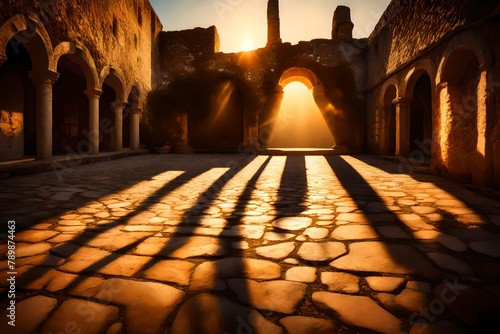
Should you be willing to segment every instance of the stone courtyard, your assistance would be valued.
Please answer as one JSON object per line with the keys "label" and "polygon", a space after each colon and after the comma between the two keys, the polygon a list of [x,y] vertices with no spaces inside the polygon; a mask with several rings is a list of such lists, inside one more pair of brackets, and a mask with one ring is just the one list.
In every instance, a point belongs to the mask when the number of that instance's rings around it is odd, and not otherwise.
{"label": "stone courtyard", "polygon": [[[438,176],[415,171],[406,175],[409,166],[383,160],[371,155],[347,156],[299,155],[295,156],[233,155],[144,155],[39,174],[15,177],[0,181],[0,209],[4,222],[15,220],[16,268],[9,268],[6,256],[8,236],[2,229],[0,273],[2,297],[1,333],[310,333],[485,333],[497,325],[500,309],[500,203],[494,190],[487,193]],[[8,294],[12,288],[7,280],[15,273],[16,327],[8,326]]]}

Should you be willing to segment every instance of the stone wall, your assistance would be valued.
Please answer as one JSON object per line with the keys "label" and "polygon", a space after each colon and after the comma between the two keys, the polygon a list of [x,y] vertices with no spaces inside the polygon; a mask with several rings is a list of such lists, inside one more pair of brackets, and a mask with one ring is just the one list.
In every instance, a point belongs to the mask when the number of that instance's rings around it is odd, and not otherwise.
{"label": "stone wall", "polygon": [[481,20],[491,14],[499,3],[495,0],[431,0],[393,0],[388,7],[370,37],[370,50],[368,58],[369,72],[368,88],[372,87],[384,77],[412,61],[417,57],[421,56],[424,51],[440,43],[442,39],[454,31],[461,29]]}
{"label": "stone wall", "polygon": [[[394,149],[396,155],[413,159],[412,163],[403,162],[402,168],[411,171],[430,162],[430,168],[434,173],[446,175],[477,184],[500,186],[500,176],[498,142],[500,111],[498,104],[500,41],[498,36],[500,9],[499,1],[392,1],[370,38],[368,58],[367,115],[368,129],[368,146],[371,152],[390,155]],[[432,110],[432,132],[419,140],[421,148],[417,150],[411,132],[415,119],[416,83],[424,75],[428,76],[431,84],[428,103]],[[390,126],[397,122],[399,136],[397,148],[390,148]],[[386,101],[386,93],[396,90],[394,100]],[[399,118],[391,118],[391,106],[396,107]]]}
{"label": "stone wall", "polygon": [[[240,101],[240,109],[232,112],[243,114],[244,124],[234,125],[232,132],[239,132],[243,126],[247,145],[253,147],[266,146],[262,137],[256,129],[273,117],[277,111],[275,107],[269,108],[276,95],[282,94],[281,82],[285,73],[291,69],[297,69],[296,73],[303,73],[302,79],[309,80],[317,102],[334,135],[337,146],[360,149],[364,146],[365,116],[364,92],[366,73],[366,40],[354,40],[347,38],[328,40],[319,39],[294,45],[289,43],[279,44],[257,50],[233,54],[217,53],[218,37],[214,26],[207,29],[198,28],[186,31],[162,33],[160,37],[160,52],[163,72],[162,87],[167,91],[177,81],[191,79],[191,87],[214,87],[224,80],[229,80]],[[196,100],[197,106],[185,107],[195,113],[205,110],[207,115],[212,113],[209,98]],[[221,137],[232,133],[214,132],[212,136]],[[255,131],[252,140],[249,131]],[[194,137],[197,133],[190,133],[189,137]],[[188,119],[195,116],[186,115]],[[253,144],[248,143],[253,140]]]}
{"label": "stone wall", "polygon": [[160,59],[162,72],[161,85],[165,86],[172,78],[192,73],[198,67],[203,64],[216,53],[219,52],[220,43],[218,33],[215,25],[208,28],[197,28],[189,30],[161,32],[159,36],[159,41]]}

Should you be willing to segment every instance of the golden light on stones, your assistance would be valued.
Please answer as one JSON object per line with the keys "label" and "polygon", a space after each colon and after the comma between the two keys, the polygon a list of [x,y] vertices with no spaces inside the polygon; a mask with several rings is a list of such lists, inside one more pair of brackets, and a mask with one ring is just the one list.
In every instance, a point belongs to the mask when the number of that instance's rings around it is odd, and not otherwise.
{"label": "golden light on stones", "polygon": [[268,147],[273,148],[331,148],[334,143],[333,137],[329,129],[321,112],[315,102],[311,91],[302,83],[295,81],[286,85],[284,89],[285,95],[277,119],[275,126],[269,140]]}
{"label": "golden light on stones", "polygon": [[23,131],[23,126],[24,120],[23,113],[19,112],[15,112],[0,110],[0,132],[5,139],[6,139],[8,144],[11,145],[12,141],[20,135]]}
{"label": "golden light on stones", "polygon": [[[336,175],[331,168],[331,167],[325,157],[326,156],[305,156],[306,169],[306,173],[308,189],[308,195],[311,196],[320,195],[317,190],[318,185],[324,184],[326,182],[330,182],[335,185],[335,192],[336,196],[347,196],[348,194],[344,188],[341,185]],[[329,214],[333,214],[334,211],[326,213]],[[332,203],[333,208],[334,203]]]}
{"label": "golden light on stones", "polygon": [[[175,209],[182,211],[191,209],[202,194],[212,186],[213,182],[221,177],[230,169],[228,168],[213,168],[203,173],[192,178],[191,179],[167,194],[162,198],[161,202],[165,203],[169,203],[183,197],[184,201],[182,206]],[[158,203],[152,206],[161,206],[161,203]]]}

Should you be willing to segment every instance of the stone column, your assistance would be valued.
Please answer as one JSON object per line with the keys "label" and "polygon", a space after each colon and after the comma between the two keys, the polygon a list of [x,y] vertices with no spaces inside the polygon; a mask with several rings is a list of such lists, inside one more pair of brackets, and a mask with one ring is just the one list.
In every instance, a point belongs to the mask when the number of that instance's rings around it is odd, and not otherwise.
{"label": "stone column", "polygon": [[88,97],[89,101],[89,152],[90,155],[95,155],[99,154],[100,135],[99,124],[99,99],[103,91],[95,90],[86,90],[85,93]]}
{"label": "stone column", "polygon": [[396,106],[396,156],[400,155],[404,157],[409,157],[410,153],[410,111],[411,99],[405,98],[400,98],[393,101]]}
{"label": "stone column", "polygon": [[59,77],[58,73],[48,70],[42,71],[30,72],[30,77],[33,81],[36,87],[36,107],[37,151],[36,160],[50,159],[52,156],[52,136],[53,112],[52,108],[53,92],[53,85]]}
{"label": "stone column", "polygon": [[130,149],[133,150],[138,150],[140,147],[140,121],[141,109],[139,108],[131,108],[130,111],[130,116],[128,117],[131,117],[130,122]]}
{"label": "stone column", "polygon": [[488,87],[488,70],[486,66],[480,66],[480,78],[477,93],[477,131],[478,135],[477,142],[477,153],[475,157],[470,159],[470,163],[473,179],[473,183],[480,186],[490,185],[494,183],[494,158],[490,155],[493,151],[493,144],[488,137],[492,132],[488,133],[489,127],[494,128],[491,115],[495,116],[495,109],[492,113],[489,109],[492,104],[490,101],[492,94],[488,93],[492,87]]}
{"label": "stone column", "polygon": [[279,5],[279,0],[269,0],[267,9],[268,29],[268,40],[267,44],[268,46],[281,43],[282,41],[280,35],[280,28]]}
{"label": "stone column", "polygon": [[246,151],[246,149],[260,149],[258,127],[258,118],[256,112],[245,112],[244,117],[244,140],[243,147]]}
{"label": "stone column", "polygon": [[452,124],[451,115],[451,98],[448,89],[449,87],[448,82],[441,82],[436,86],[437,92],[437,99],[436,105],[439,111],[438,116],[438,123],[433,125],[438,128],[437,139],[435,143],[434,151],[433,168],[438,168],[445,171],[448,169],[449,153],[448,146],[449,148],[450,125]]}
{"label": "stone column", "polygon": [[115,151],[121,151],[123,148],[123,111],[126,106],[126,102],[118,102],[111,104],[114,109],[115,116],[114,133],[114,147]]}
{"label": "stone column", "polygon": [[181,129],[181,132],[176,144],[173,149],[173,153],[180,154],[189,154],[193,153],[193,148],[189,145],[188,128],[188,116],[187,112],[181,112],[176,118],[178,125]]}
{"label": "stone column", "polygon": [[354,26],[351,20],[350,8],[346,6],[338,6],[335,11],[333,20],[332,25],[332,39],[341,38],[352,39],[352,33]]}

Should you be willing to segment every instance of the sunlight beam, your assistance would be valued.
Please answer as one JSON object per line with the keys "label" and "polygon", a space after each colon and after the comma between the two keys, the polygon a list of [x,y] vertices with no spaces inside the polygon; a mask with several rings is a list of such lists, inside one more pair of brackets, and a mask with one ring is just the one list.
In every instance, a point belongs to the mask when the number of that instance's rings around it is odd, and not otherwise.
{"label": "sunlight beam", "polygon": [[303,83],[297,81],[287,84],[284,89],[285,95],[277,116],[276,124],[273,130],[268,143],[268,147],[279,148],[331,148],[334,143],[334,139],[322,114],[314,100],[312,93]]}

